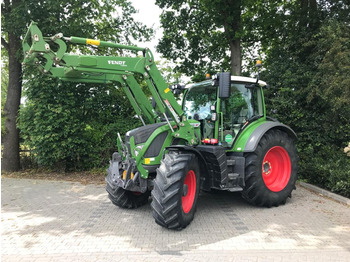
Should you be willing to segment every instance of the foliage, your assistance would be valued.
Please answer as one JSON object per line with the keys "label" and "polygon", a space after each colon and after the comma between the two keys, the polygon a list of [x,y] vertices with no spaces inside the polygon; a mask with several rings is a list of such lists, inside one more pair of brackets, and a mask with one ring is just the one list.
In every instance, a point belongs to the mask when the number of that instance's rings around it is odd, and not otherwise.
{"label": "foliage", "polygon": [[[314,99],[320,98],[321,99],[328,102],[331,112],[334,113],[346,116],[350,116],[349,97],[350,99],[350,80],[349,76],[350,72],[350,28],[345,25],[332,21],[329,23],[322,27],[318,36],[317,50],[313,55],[316,61],[320,61],[315,76],[310,84],[310,93],[308,96],[308,102],[312,103]],[[330,101],[329,97],[333,98]]]}
{"label": "foliage", "polygon": [[25,83],[27,100],[26,106],[22,108],[19,120],[22,138],[34,151],[35,157],[39,165],[63,170],[76,169],[86,169],[97,167],[106,166],[109,158],[115,147],[117,139],[117,132],[123,133],[139,124],[135,118],[131,117],[134,113],[124,94],[121,89],[108,85],[98,87],[92,84],[77,84],[61,81],[36,74]]}
{"label": "foliage", "polygon": [[169,86],[170,85],[182,83],[185,83],[186,81],[183,74],[181,72],[177,72],[176,73],[175,68],[177,65],[169,62],[170,61],[164,60],[159,60],[161,61],[156,61],[156,64],[158,69],[163,77]]}
{"label": "foliage", "polygon": [[300,162],[300,173],[304,179],[311,183],[330,190],[335,193],[341,194],[347,197],[350,197],[350,161],[339,148],[329,145],[321,145],[316,151],[314,148],[310,147],[305,150],[302,150],[301,155],[302,158]]}
{"label": "foliage", "polygon": [[167,58],[180,64],[174,69],[189,75],[193,75],[197,74],[202,75],[219,71],[223,68],[227,71],[230,67],[230,41],[240,38],[241,27],[239,23],[241,10],[241,1],[232,1],[226,2],[218,0],[214,1],[189,1],[185,0],[181,1],[157,0],[156,4],[165,10],[161,16],[161,22],[163,30],[163,36],[158,45],[157,49]]}
{"label": "foliage", "polygon": [[248,76],[257,58],[265,55],[264,51],[268,50],[271,40],[279,38],[279,31],[285,28],[288,11],[293,7],[298,5],[297,1],[235,0],[183,0],[179,1],[157,0],[156,4],[164,9],[160,19],[163,30],[163,35],[158,45],[158,50],[167,58],[179,64],[175,69],[188,75],[192,75],[192,81],[197,82],[203,80],[206,72],[212,74],[222,70],[230,71],[234,74],[239,71],[234,70],[235,65],[241,67],[238,74]]}
{"label": "foliage", "polygon": [[[59,82],[39,75],[26,67],[24,76],[26,103],[21,109],[21,116],[18,121],[21,129],[23,143],[34,148],[35,156],[40,165],[49,166],[59,165],[64,169],[74,168],[82,169],[105,165],[116,142],[115,136],[117,130],[122,133],[135,126],[134,112],[129,110],[130,106],[119,90],[109,87],[100,87]],[[32,20],[37,22],[44,35],[49,36],[61,32],[65,36],[74,36],[94,38],[119,42],[125,44],[132,44],[132,40],[145,41],[152,37],[153,30],[134,20],[135,9],[128,0],[80,0],[44,1],[4,0],[2,4],[2,43],[5,47],[10,35],[14,35],[19,46],[19,36],[23,36]],[[109,56],[112,52],[109,48],[101,49],[90,47],[82,47],[79,52],[87,54],[92,53]],[[16,55],[17,61],[21,61],[22,52],[20,46],[12,55]],[[76,52],[77,46],[70,46],[70,52]],[[9,78],[18,83],[20,79],[14,79],[10,72]],[[109,91],[111,96],[106,95]],[[108,105],[112,109],[107,109]]]}
{"label": "foliage", "polygon": [[10,10],[2,14],[2,29],[3,35],[10,31],[14,34],[23,36],[27,29],[31,21],[38,22],[40,28],[45,35],[53,35],[59,32],[66,36],[74,36],[94,38],[98,38],[125,43],[130,43],[134,38],[141,41],[149,39],[153,32],[153,30],[134,20],[133,15],[137,12],[128,0],[64,0],[58,1],[50,0],[46,1],[20,0],[18,4]]}
{"label": "foliage", "polygon": [[[310,182],[346,196],[350,196],[350,183],[349,178],[350,162],[346,155],[341,152],[350,139],[350,106],[349,102],[350,92],[349,76],[350,72],[350,29],[342,20],[344,16],[338,4],[333,1],[325,1],[328,5],[319,5],[314,11],[308,10],[306,18],[301,15],[306,10],[300,10],[298,6],[293,6],[290,11],[292,15],[286,21],[286,27],[278,30],[279,38],[273,38],[269,43],[269,48],[265,50],[267,57],[265,61],[266,70],[262,74],[262,78],[271,84],[271,88],[266,93],[267,108],[270,115],[291,126],[296,132],[298,136],[298,141],[297,145],[300,158],[300,176]],[[304,24],[307,17],[311,18],[309,24]],[[349,10],[349,6],[342,7]],[[336,13],[328,12],[332,10]]]}

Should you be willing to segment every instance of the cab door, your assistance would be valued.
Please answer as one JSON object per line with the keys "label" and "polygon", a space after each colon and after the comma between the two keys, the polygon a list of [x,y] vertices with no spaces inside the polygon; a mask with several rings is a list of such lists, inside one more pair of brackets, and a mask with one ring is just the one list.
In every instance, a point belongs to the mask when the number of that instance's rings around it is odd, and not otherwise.
{"label": "cab door", "polygon": [[230,96],[227,98],[221,98],[220,104],[221,106],[222,119],[221,126],[222,132],[219,132],[222,145],[226,147],[232,147],[235,139],[242,128],[244,128],[248,120],[252,119],[253,117],[264,116],[263,103],[262,99],[261,88],[258,87],[254,88],[248,88],[251,84],[239,82],[232,82],[230,88]]}
{"label": "cab door", "polygon": [[215,107],[217,100],[217,87],[211,85],[211,82],[207,82],[200,85],[196,85],[189,89],[184,98],[183,104],[183,108],[184,112],[188,119],[192,119],[196,120],[200,122],[201,136],[203,139],[208,138],[216,138],[215,135],[217,132],[215,121],[212,120],[212,107],[216,108]]}

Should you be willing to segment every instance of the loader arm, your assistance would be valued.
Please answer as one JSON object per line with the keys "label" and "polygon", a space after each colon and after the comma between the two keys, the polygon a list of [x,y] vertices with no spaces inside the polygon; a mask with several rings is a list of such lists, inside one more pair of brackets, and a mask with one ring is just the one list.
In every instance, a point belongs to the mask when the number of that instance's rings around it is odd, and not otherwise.
{"label": "loader arm", "polygon": [[[181,107],[177,102],[173,94],[157,68],[151,51],[147,48],[123,45],[111,42],[97,40],[77,37],[65,37],[60,33],[50,37],[43,37],[41,32],[36,23],[32,21],[22,43],[24,54],[24,64],[28,64],[35,65],[41,72],[66,81],[93,83],[120,83],[136,113],[145,126],[145,118],[148,123],[160,122],[160,118],[152,106],[135,77],[137,75],[142,75],[155,101],[160,113],[166,120],[171,130],[174,137],[184,139],[191,145],[196,143],[194,134],[194,130],[187,120]],[[67,49],[66,41],[67,42],[83,45],[90,45],[142,52],[142,57],[134,56],[136,57],[80,55],[66,53]],[[171,124],[166,112],[169,112],[176,124]]]}

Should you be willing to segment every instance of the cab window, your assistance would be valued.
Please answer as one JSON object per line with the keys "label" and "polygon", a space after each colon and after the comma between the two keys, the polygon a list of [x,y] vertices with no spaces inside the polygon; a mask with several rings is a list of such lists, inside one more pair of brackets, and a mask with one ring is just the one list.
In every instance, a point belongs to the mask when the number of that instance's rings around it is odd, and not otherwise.
{"label": "cab window", "polygon": [[223,145],[226,146],[231,147],[235,138],[239,131],[246,122],[251,118],[255,116],[263,115],[262,99],[260,89],[258,88],[252,89],[246,88],[245,83],[232,83],[230,90],[230,97],[221,100],[221,110],[223,114]]}
{"label": "cab window", "polygon": [[194,119],[200,121],[201,125],[201,132],[203,138],[214,138],[215,128],[215,123],[211,121],[211,106],[215,106],[217,96],[216,91],[217,93],[217,88],[210,85],[203,86],[197,86],[189,90],[184,99],[184,112],[188,119]]}

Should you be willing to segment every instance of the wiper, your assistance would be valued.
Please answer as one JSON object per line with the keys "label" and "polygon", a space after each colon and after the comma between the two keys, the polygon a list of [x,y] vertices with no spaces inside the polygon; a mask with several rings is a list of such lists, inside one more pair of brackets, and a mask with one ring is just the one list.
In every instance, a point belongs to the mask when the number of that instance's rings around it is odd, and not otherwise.
{"label": "wiper", "polygon": [[253,83],[251,84],[247,84],[246,83],[245,88],[252,90],[254,90],[254,89],[259,87],[259,84],[257,83]]}
{"label": "wiper", "polygon": [[260,115],[257,115],[255,116],[254,116],[248,119],[247,122],[252,122],[264,116]]}
{"label": "wiper", "polygon": [[250,123],[264,116],[262,115],[257,115],[253,116],[246,121],[243,126],[244,127],[248,125]]}

